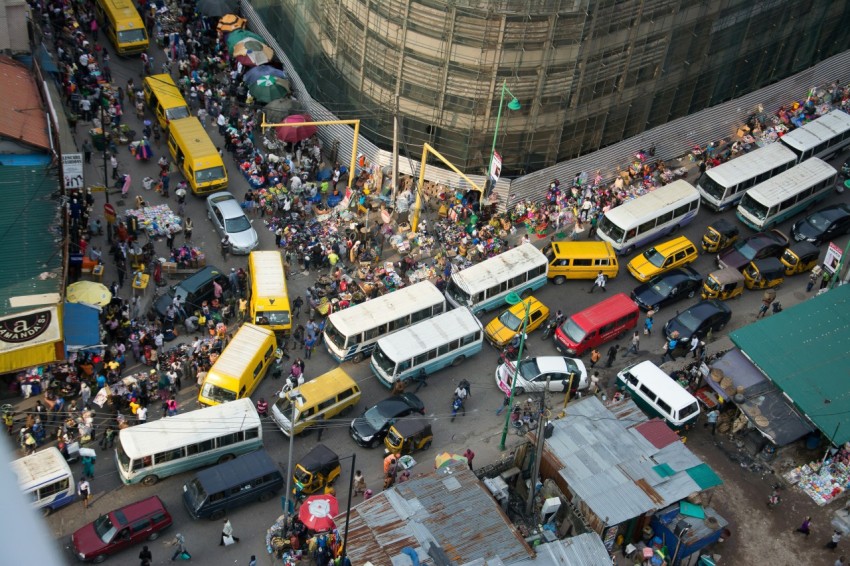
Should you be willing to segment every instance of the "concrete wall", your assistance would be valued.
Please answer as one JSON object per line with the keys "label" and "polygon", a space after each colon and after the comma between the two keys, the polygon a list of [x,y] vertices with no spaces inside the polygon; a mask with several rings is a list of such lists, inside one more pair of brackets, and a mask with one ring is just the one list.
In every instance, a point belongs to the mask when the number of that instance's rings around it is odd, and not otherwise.
{"label": "concrete wall", "polygon": [[0,0],[0,52],[14,53],[29,52],[30,50],[27,29],[27,5],[25,0]]}

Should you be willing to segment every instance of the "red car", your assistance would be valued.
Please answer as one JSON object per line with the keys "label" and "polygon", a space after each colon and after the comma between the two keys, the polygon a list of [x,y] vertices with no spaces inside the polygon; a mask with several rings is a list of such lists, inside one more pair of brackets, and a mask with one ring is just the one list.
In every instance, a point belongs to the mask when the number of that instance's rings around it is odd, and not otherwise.
{"label": "red car", "polygon": [[160,532],[172,524],[172,517],[159,497],[154,496],[112,511],[99,517],[94,521],[76,531],[70,539],[74,553],[78,559],[87,562],[101,563],[109,556],[145,540],[153,540],[159,537]]}

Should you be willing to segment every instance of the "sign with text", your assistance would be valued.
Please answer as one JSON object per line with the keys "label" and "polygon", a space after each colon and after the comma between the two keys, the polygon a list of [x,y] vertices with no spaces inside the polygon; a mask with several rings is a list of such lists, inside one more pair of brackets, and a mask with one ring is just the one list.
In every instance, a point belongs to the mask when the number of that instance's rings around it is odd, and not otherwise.
{"label": "sign with text", "polygon": [[492,181],[494,183],[498,181],[500,177],[502,166],[502,158],[498,152],[494,152],[492,156],[490,167],[490,178]]}
{"label": "sign with text", "polygon": [[80,153],[62,154],[62,169],[64,180],[64,185],[66,190],[82,189],[84,184],[83,161],[83,155]]}
{"label": "sign with text", "polygon": [[835,274],[839,265],[843,254],[843,250],[833,242],[830,242],[823,263],[824,268],[833,274]]}

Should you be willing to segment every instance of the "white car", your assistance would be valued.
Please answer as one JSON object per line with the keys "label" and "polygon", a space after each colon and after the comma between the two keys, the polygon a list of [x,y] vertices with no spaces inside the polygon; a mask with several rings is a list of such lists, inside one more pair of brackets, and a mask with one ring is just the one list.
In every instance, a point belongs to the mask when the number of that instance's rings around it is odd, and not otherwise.
{"label": "white car", "polygon": [[[576,391],[588,388],[588,376],[584,363],[580,360],[567,357],[555,356],[541,356],[541,357],[523,359],[519,364],[519,372],[514,389],[514,395],[520,395],[526,392],[543,392],[546,386],[546,378],[550,377],[549,391],[556,392],[564,392],[569,386],[572,373],[572,390]],[[495,372],[495,378],[497,385],[506,395],[510,395],[511,381],[514,375],[513,362],[509,366],[507,362],[498,365]]]}
{"label": "white car", "polygon": [[207,214],[220,238],[229,237],[231,253],[238,255],[246,255],[259,245],[258,236],[244,212],[238,200],[230,192],[218,192],[207,197]]}

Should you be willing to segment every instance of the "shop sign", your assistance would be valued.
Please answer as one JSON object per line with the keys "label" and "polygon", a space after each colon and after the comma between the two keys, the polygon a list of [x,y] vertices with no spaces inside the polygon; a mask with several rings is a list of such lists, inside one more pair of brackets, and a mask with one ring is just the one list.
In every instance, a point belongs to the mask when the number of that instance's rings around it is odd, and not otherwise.
{"label": "shop sign", "polygon": [[58,341],[61,337],[60,321],[56,307],[41,308],[14,314],[0,319],[0,354],[20,349]]}

